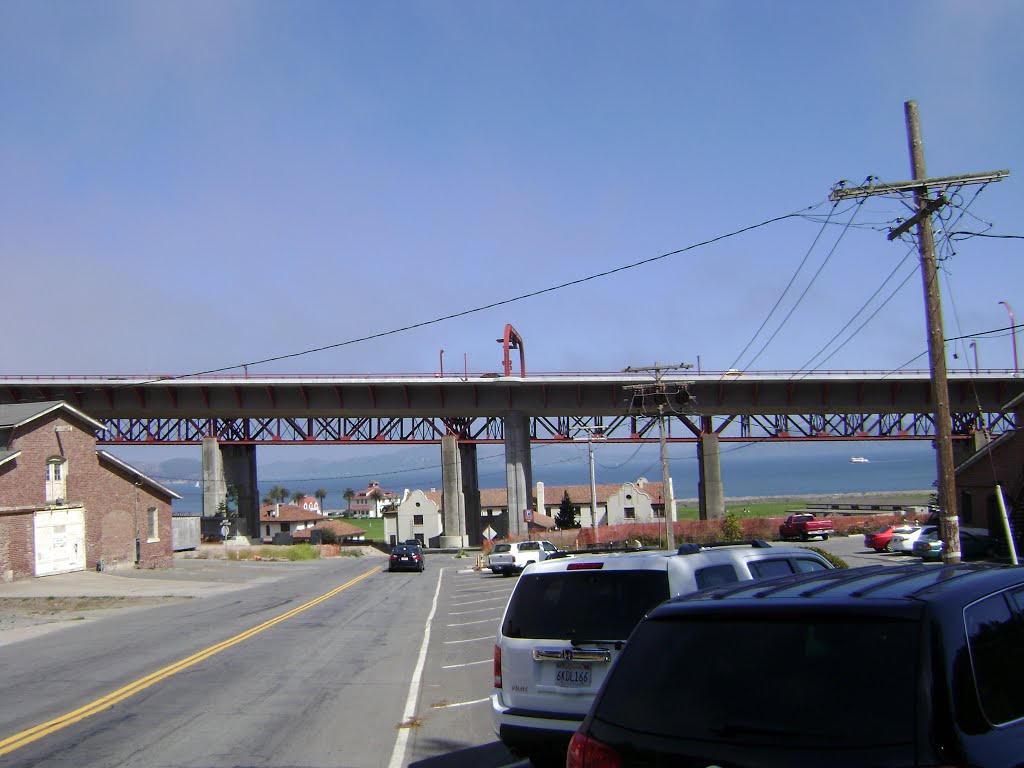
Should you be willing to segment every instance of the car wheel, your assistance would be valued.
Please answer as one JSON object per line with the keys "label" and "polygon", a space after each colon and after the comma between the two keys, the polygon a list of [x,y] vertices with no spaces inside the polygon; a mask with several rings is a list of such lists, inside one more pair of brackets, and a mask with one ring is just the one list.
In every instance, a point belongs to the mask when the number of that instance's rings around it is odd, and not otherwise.
{"label": "car wheel", "polygon": [[827,541],[829,537],[830,536],[826,534],[821,536],[822,540],[823,541]]}
{"label": "car wheel", "polygon": [[802,541],[806,541],[810,538],[809,537],[807,533],[802,533],[800,536],[800,540]]}

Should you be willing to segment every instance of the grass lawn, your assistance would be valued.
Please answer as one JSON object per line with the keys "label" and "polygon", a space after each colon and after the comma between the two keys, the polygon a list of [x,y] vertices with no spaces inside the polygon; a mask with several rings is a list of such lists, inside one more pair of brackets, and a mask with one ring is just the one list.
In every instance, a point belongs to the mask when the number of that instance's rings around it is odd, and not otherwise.
{"label": "grass lawn", "polygon": [[[806,502],[792,501],[790,502],[773,502],[738,504],[727,504],[725,512],[734,514],[738,518],[758,518],[784,516],[796,511],[800,511],[806,508]],[[699,520],[699,511],[697,506],[678,506],[677,511],[677,520]]]}
{"label": "grass lawn", "polygon": [[336,517],[334,518],[361,528],[366,532],[367,539],[382,542],[384,541],[384,522],[383,518],[366,518],[344,517]]}

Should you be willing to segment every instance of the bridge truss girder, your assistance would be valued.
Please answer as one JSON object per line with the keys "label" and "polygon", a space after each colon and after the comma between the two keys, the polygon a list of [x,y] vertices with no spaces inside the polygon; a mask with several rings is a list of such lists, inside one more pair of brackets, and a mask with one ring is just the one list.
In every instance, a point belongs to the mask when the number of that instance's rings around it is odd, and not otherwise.
{"label": "bridge truss girder", "polygon": [[[493,444],[504,442],[504,426],[501,416],[483,417],[431,417],[349,418],[335,417],[206,419],[200,418],[115,418],[103,420],[107,430],[96,433],[98,442],[105,445],[199,445],[204,437],[214,437],[223,444],[276,445],[439,444],[445,435],[457,435],[462,443]],[[712,416],[691,414],[670,414],[666,420],[666,440],[677,443],[696,443],[701,434],[716,433],[722,441],[741,442],[758,441],[934,439],[935,433],[932,415],[911,412],[878,414],[825,413]],[[530,440],[536,443],[561,443],[584,437],[599,427],[606,442],[658,442],[658,416],[632,416],[606,417],[530,417]],[[953,437],[966,437],[978,431],[996,435],[1016,428],[1013,413],[953,413]]]}

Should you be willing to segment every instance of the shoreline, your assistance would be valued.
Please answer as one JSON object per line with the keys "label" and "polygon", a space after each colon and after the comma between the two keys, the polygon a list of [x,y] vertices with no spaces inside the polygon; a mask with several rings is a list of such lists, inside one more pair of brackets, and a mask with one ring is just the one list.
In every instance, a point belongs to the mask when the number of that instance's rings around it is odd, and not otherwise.
{"label": "shoreline", "polygon": [[[791,494],[752,496],[727,496],[724,500],[727,505],[746,503],[780,503],[797,502],[883,504],[905,504],[910,503],[927,504],[935,492],[932,488],[922,490],[829,493]],[[677,506],[696,506],[699,502],[699,498],[676,499]]]}

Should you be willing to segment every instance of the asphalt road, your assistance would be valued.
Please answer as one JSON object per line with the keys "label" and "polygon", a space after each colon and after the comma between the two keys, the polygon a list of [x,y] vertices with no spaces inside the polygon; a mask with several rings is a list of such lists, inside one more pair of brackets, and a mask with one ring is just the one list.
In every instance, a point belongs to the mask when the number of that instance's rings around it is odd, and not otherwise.
{"label": "asphalt road", "polygon": [[[425,573],[386,573],[384,559],[348,558],[289,564],[195,563],[167,572],[136,572],[119,582],[130,594],[188,594],[190,579],[205,579],[199,599],[111,614],[98,621],[66,622],[61,628],[0,645],[0,764],[8,767],[105,768],[116,766],[231,768],[239,767],[476,768],[521,765],[495,738],[488,718],[495,628],[516,580],[473,571],[471,561],[433,552]],[[843,558],[850,565],[920,563],[916,558],[866,551],[861,536],[807,542]],[[112,583],[83,573],[77,577],[85,585]],[[33,586],[59,583],[42,579]],[[6,584],[5,594],[20,587]]]}
{"label": "asphalt road", "polygon": [[[0,646],[0,701],[0,764],[8,767],[103,768],[115,766],[234,768],[240,766],[301,767],[501,766],[517,763],[491,732],[488,710],[495,625],[515,581],[471,571],[470,561],[429,554],[426,573],[386,573],[380,560],[342,558],[308,563],[284,564],[263,572],[253,585],[209,596],[68,625],[33,638]],[[237,573],[238,564],[224,563],[225,574]]]}

